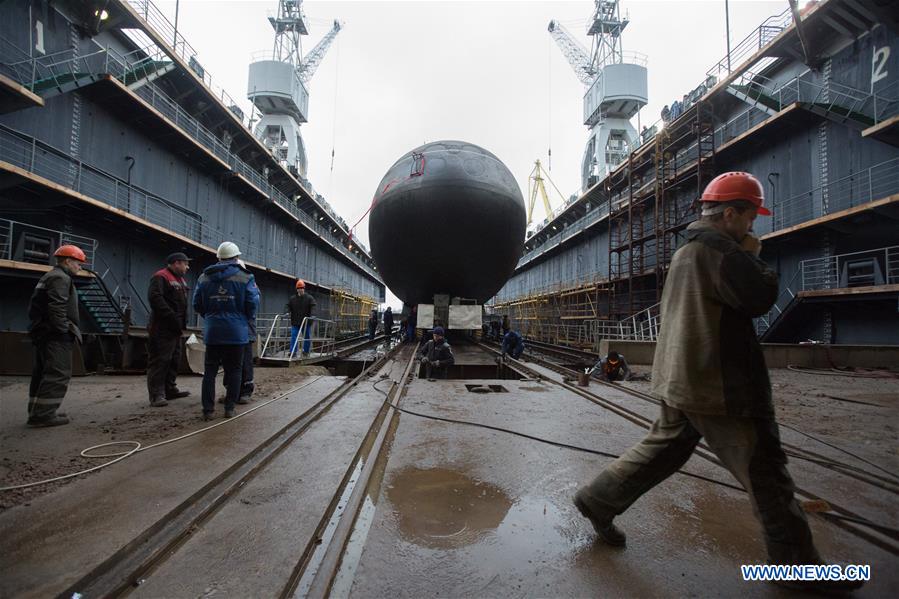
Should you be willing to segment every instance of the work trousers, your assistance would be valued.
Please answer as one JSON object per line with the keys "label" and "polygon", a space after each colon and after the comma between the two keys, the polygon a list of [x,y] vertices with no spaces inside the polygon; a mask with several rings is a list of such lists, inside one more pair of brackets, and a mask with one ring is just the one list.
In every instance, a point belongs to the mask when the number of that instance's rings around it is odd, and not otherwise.
{"label": "work trousers", "polygon": [[[297,352],[298,343],[297,342],[301,326],[292,326],[291,330],[290,357],[293,357]],[[311,333],[312,323],[308,321],[304,334],[304,340],[302,346],[302,351],[304,354],[308,354],[311,348]]]}
{"label": "work trousers", "polygon": [[204,375],[202,385],[202,404],[204,413],[213,413],[215,405],[215,387],[218,370],[221,365],[224,369],[224,385],[226,389],[225,410],[232,410],[239,396],[242,372],[242,364],[245,348],[245,344],[240,345],[207,345],[205,354]]}
{"label": "work trousers", "polygon": [[147,383],[150,402],[157,398],[162,397],[176,389],[176,379],[181,357],[181,336],[168,334],[151,334],[148,343],[148,356]]}
{"label": "work trousers", "polygon": [[33,339],[33,368],[29,391],[28,413],[30,422],[53,419],[65,396],[72,372],[72,361],[73,341],[69,339],[48,339],[41,340]]}
{"label": "work trousers", "polygon": [[820,558],[814,546],[808,523],[794,495],[795,486],[786,468],[786,456],[781,446],[777,424],[773,418],[745,418],[687,413],[663,404],[660,415],[645,438],[604,469],[586,488],[590,500],[614,515],[622,513],[643,494],[675,472],[687,462],[701,438],[749,493],[753,511],[763,528],[769,559],[776,564],[800,564],[819,563]]}
{"label": "work trousers", "polygon": [[[244,398],[250,397],[255,389],[254,380],[253,348],[256,341],[251,341],[243,347],[241,373],[239,397]],[[225,385],[227,389],[227,379]]]}

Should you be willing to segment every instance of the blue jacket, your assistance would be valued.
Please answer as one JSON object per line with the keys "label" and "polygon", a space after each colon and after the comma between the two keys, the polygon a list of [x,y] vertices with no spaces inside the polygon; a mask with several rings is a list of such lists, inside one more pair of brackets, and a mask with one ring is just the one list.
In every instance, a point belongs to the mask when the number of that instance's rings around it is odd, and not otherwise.
{"label": "blue jacket", "polygon": [[523,347],[524,343],[520,334],[514,331],[510,331],[503,337],[501,351],[504,354],[508,353],[517,348]]}
{"label": "blue jacket", "polygon": [[259,291],[253,275],[242,269],[235,263],[223,262],[207,267],[199,278],[193,297],[194,310],[204,318],[204,341],[206,345],[243,345],[249,342],[249,323],[254,321],[259,301]]}

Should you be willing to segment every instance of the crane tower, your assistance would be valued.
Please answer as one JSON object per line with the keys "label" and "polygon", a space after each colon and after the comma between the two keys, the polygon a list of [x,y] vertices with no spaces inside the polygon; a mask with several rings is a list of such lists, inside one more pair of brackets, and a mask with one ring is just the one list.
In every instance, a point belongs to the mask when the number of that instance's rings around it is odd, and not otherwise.
{"label": "crane tower", "polygon": [[272,51],[257,53],[249,66],[248,97],[261,114],[253,132],[275,156],[284,165],[296,176],[306,179],[307,159],[299,124],[307,122],[309,96],[306,86],[341,28],[341,23],[335,20],[331,29],[312,50],[304,57],[302,53],[302,36],[309,35],[301,0],[279,0],[277,11],[269,15],[268,19],[275,33]]}
{"label": "crane tower", "polygon": [[630,120],[647,102],[647,72],[645,55],[633,52],[625,53],[622,49],[621,34],[629,21],[620,17],[619,0],[595,0],[595,11],[586,33],[592,38],[590,53],[558,21],[550,21],[548,30],[581,81],[587,89],[584,99],[584,124],[590,129],[582,163],[582,189],[585,190],[604,178],[619,164],[627,158],[637,139],[637,133]]}

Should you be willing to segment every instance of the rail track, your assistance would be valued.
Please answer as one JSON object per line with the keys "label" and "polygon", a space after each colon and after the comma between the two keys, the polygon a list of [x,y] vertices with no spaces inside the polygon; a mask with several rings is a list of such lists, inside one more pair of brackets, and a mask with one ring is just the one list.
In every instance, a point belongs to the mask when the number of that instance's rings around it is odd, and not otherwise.
{"label": "rail track", "polygon": [[[315,423],[323,419],[333,407],[376,372],[385,368],[391,360],[408,359],[404,373],[409,374],[414,356],[412,349],[398,344],[387,354],[366,367],[359,375],[347,380],[263,442],[234,464],[69,587],[61,596],[116,597],[125,595],[138,586],[151,573],[172,559],[198,528],[213,520],[238,492],[260,475],[273,460],[298,439]],[[339,515],[349,514],[354,503],[341,503],[339,498],[356,488],[363,479],[357,475],[366,473],[374,461],[371,457],[383,449],[383,424],[389,409],[385,402],[372,422],[322,521],[329,522],[334,519],[335,510]],[[321,525],[308,542],[280,596],[293,596],[308,567],[315,564],[316,549],[326,544],[330,548],[341,536],[332,534],[330,543],[323,543],[324,531]],[[313,596],[322,585],[319,581],[332,566],[331,561],[322,561],[316,568],[315,584],[302,588],[304,596]],[[337,533],[352,525],[338,519]],[[350,493],[350,499],[354,500],[356,494]]]}
{"label": "rail track", "polygon": [[[567,381],[578,372],[560,363],[592,364],[598,357],[594,354],[569,348],[562,348],[544,343],[527,341],[532,351],[524,358],[563,376],[563,380],[556,380],[529,366],[521,360],[511,361],[513,366],[524,374],[540,378],[562,387],[647,430],[652,427],[653,419],[586,388],[574,385]],[[810,501],[823,502],[830,510],[816,512],[822,518],[854,535],[895,555],[899,555],[899,530],[876,523],[807,489],[796,486],[796,495]],[[783,443],[787,455],[805,460],[893,494],[899,494],[899,486],[894,476],[889,478],[862,470],[858,467],[843,463],[824,455]],[[621,386],[592,379],[601,386],[659,406],[660,401],[650,395]],[[720,467],[725,468],[706,444],[700,443],[695,453],[704,459]],[[494,347],[480,344],[485,350],[498,353]]]}

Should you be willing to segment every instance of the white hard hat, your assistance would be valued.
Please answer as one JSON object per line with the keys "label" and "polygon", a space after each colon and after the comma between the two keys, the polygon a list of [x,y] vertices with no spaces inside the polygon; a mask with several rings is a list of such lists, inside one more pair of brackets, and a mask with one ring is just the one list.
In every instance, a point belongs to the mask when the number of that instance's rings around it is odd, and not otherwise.
{"label": "white hard hat", "polygon": [[229,259],[241,255],[241,253],[238,247],[234,242],[226,241],[220,244],[217,250],[217,259]]}

